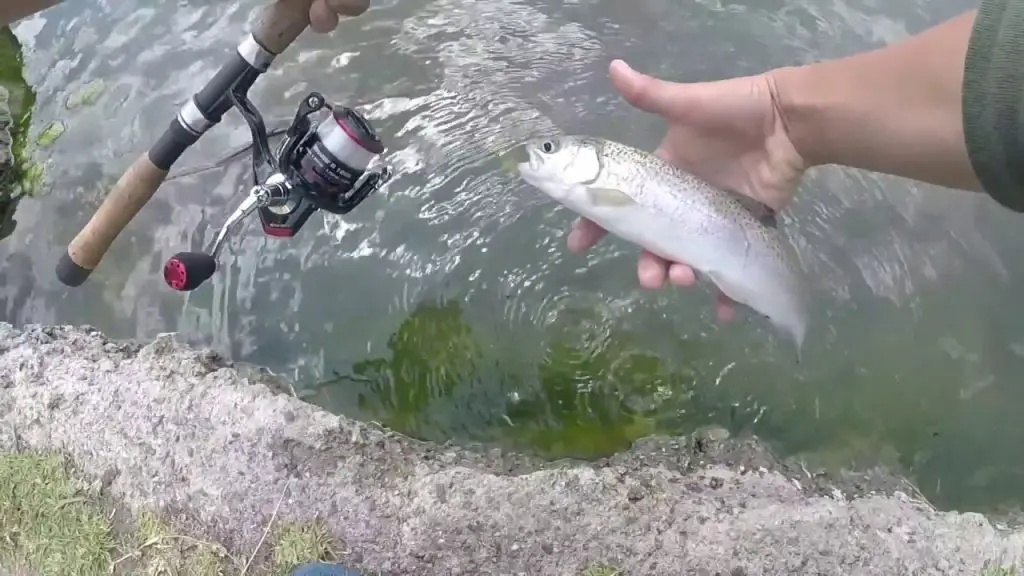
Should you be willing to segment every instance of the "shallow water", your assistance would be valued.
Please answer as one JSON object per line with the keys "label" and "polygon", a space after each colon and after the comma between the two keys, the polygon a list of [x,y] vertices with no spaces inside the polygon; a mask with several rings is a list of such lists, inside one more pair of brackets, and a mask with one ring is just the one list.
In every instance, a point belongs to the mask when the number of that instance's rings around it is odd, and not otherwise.
{"label": "shallow water", "polygon": [[[148,338],[166,330],[297,378],[300,395],[337,412],[377,420],[418,437],[501,443],[554,457],[607,455],[652,432],[683,432],[712,423],[762,435],[788,454],[803,454],[812,466],[883,462],[906,469],[939,506],[984,510],[1017,505],[1023,472],[1016,464],[1024,432],[1017,408],[1024,400],[1024,319],[1012,288],[1024,279],[1014,218],[982,197],[833,169],[811,176],[784,223],[814,279],[816,312],[801,366],[794,368],[787,344],[757,318],[724,326],[715,323],[708,290],[644,292],[635,285],[635,248],[611,238],[585,257],[568,253],[563,242],[572,215],[500,173],[495,155],[524,138],[556,131],[587,132],[653,148],[664,130],[658,120],[630,108],[617,97],[604,76],[609,59],[622,56],[639,69],[674,79],[710,79],[836,56],[894,41],[974,5],[968,1],[914,2],[775,0],[771,2],[575,0],[378,0],[369,14],[344,24],[332,37],[305,35],[250,93],[272,127],[290,118],[304,91],[319,90],[334,101],[363,105],[385,140],[398,177],[346,218],[315,216],[295,240],[265,239],[253,222],[227,248],[231,261],[206,287],[186,296],[165,289],[159,274],[163,261],[178,250],[207,248],[245,187],[248,163],[168,183],[120,238],[88,285],[68,291],[53,278],[55,260],[124,169],[155,140],[184,100],[202,86],[238,41],[259,2],[119,2],[80,0],[21,23],[14,29],[26,47],[27,77],[39,94],[32,123],[36,134],[54,120],[64,121],[67,133],[35,156],[45,164],[51,193],[20,205],[18,231],[0,246],[0,319],[16,322],[90,323],[117,337]],[[247,141],[248,129],[234,112],[178,162],[177,169],[202,164]],[[99,80],[106,88],[93,105],[67,108],[66,99]]]}

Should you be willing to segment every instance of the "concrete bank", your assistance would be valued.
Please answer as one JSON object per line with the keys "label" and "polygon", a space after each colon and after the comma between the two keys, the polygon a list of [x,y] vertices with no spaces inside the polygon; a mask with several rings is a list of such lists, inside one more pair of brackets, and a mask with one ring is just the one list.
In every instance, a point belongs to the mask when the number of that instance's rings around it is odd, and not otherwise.
{"label": "concrete bank", "polygon": [[101,482],[109,496],[134,511],[158,510],[188,534],[216,540],[243,557],[256,547],[275,512],[280,520],[322,519],[347,550],[346,562],[371,574],[579,574],[597,561],[620,568],[623,574],[887,574],[984,574],[987,565],[1017,563],[1024,555],[1024,535],[1002,533],[977,514],[939,513],[906,495],[914,490],[883,470],[837,478],[816,477],[777,459],[754,440],[723,439],[714,433],[687,438],[648,439],[627,453],[601,462],[544,464],[520,455],[424,444],[370,425],[331,415],[279,391],[280,381],[260,370],[235,366],[209,352],[191,349],[166,336],[148,345],[113,341],[88,328],[30,326],[20,330],[0,322],[0,450],[44,449],[64,451],[83,475]]}

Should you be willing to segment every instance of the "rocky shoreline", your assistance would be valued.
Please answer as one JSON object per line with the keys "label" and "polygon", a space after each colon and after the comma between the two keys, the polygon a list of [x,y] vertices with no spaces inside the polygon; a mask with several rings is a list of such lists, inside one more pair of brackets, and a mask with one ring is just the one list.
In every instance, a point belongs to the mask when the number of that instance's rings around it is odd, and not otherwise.
{"label": "rocky shoreline", "polygon": [[579,574],[596,561],[619,568],[622,574],[899,574],[985,574],[989,566],[1017,564],[1024,558],[1024,533],[999,530],[981,515],[938,512],[916,497],[912,485],[882,469],[830,478],[778,459],[756,439],[730,439],[713,430],[683,438],[650,438],[627,452],[599,462],[543,462],[526,456],[479,448],[429,445],[374,426],[335,416],[281,392],[278,378],[261,369],[234,365],[210,352],[189,348],[168,335],[148,344],[114,341],[87,327],[30,326],[18,329],[0,322],[0,445],[4,451],[45,450],[64,452],[82,474],[102,484],[105,493],[134,512],[157,509],[183,531],[214,539],[240,554],[257,546],[271,517],[297,521],[320,519],[346,548],[345,562],[367,574]]}

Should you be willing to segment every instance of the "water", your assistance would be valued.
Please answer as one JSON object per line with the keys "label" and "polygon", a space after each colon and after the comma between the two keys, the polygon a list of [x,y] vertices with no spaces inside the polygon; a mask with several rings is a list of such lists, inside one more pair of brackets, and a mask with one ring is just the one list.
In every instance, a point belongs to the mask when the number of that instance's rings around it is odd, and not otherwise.
{"label": "water", "polygon": [[[16,322],[90,323],[117,337],[150,338],[165,330],[295,377],[301,396],[339,413],[376,420],[421,438],[498,443],[553,456],[593,457],[623,449],[635,438],[655,432],[686,432],[707,423],[760,434],[782,450],[826,467],[881,462],[902,468],[939,506],[986,511],[1018,505],[1023,470],[1016,463],[1024,437],[1018,406],[1024,403],[1024,313],[1018,311],[1014,288],[1024,280],[1018,220],[982,197],[835,169],[811,177],[785,221],[815,282],[816,313],[801,367],[794,369],[787,345],[759,320],[717,325],[707,290],[644,292],[636,287],[634,247],[611,238],[586,256],[569,254],[563,244],[572,215],[500,173],[495,155],[526,137],[557,131],[585,132],[653,148],[664,130],[657,119],[631,109],[616,96],[605,77],[608,60],[622,56],[639,69],[674,79],[712,79],[845,54],[902,38],[974,5],[966,0],[881,2],[876,0],[668,1],[438,0],[382,1],[330,37],[307,35],[283,56],[251,94],[272,127],[288,119],[305,91],[316,89],[335,101],[362,105],[385,139],[398,177],[346,218],[315,216],[294,241],[267,239],[251,223],[224,253],[232,259],[211,284],[190,295],[175,294],[161,284],[160,265],[177,250],[207,248],[245,186],[247,163],[168,183],[119,239],[88,285],[68,291],[53,278],[55,260],[126,166],[155,140],[182,102],[203,84],[237,43],[259,2],[182,2],[79,0],[17,25],[26,53],[28,79],[38,91],[32,130],[61,119],[68,130],[52,147],[37,151],[53,190],[19,207],[17,232],[0,245],[0,319]],[[249,131],[234,113],[179,162],[178,169],[202,164],[247,141]],[[65,99],[98,80],[106,89],[94,105],[67,109]]]}

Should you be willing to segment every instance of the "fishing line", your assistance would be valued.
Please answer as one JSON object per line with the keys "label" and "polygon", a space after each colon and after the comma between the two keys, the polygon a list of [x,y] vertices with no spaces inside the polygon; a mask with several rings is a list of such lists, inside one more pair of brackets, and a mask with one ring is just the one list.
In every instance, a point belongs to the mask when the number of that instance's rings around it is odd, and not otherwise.
{"label": "fishing line", "polygon": [[[241,157],[254,148],[254,143],[250,143],[236,148],[220,159],[211,164],[197,166],[179,171],[167,177],[165,181],[169,181],[189,176],[193,176],[222,168]],[[289,126],[284,126],[267,132],[267,138],[271,138],[282,135],[287,132]]]}

